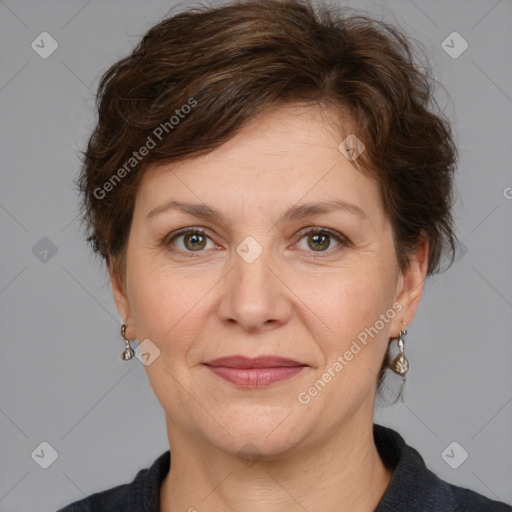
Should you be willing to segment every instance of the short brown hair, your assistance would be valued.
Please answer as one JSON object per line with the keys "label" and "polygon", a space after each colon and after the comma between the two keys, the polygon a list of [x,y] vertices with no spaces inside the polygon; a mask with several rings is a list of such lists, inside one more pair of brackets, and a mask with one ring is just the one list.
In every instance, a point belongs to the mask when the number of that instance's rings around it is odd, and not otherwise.
{"label": "short brown hair", "polygon": [[[97,96],[98,122],[83,154],[83,165],[77,182],[82,196],[83,221],[92,246],[121,277],[125,274],[124,258],[138,184],[149,163],[170,163],[208,153],[231,138],[250,120],[273,107],[300,104],[325,107],[334,112],[349,113],[354,132],[365,145],[365,151],[353,162],[360,170],[378,181],[386,213],[392,224],[397,259],[402,272],[408,268],[411,253],[425,234],[429,242],[428,275],[438,271],[444,248],[451,254],[450,265],[454,258],[455,240],[451,210],[453,205],[452,182],[458,156],[449,125],[433,96],[435,82],[427,69],[416,63],[411,40],[391,25],[346,9],[314,5],[306,0],[250,0],[230,2],[217,7],[197,6],[164,19],[149,30],[130,55],[113,64],[100,79]],[[137,150],[149,145],[150,139],[157,143],[141,157]]]}

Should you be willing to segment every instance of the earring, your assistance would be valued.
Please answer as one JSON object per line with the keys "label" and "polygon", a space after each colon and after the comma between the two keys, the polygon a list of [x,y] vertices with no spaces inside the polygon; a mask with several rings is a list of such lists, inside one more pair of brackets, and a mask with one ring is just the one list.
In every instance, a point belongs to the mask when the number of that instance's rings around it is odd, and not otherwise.
{"label": "earring", "polygon": [[404,341],[403,336],[407,335],[407,330],[403,329],[404,330],[400,330],[398,337],[398,343],[399,353],[392,362],[389,367],[396,373],[401,376],[405,381],[405,376],[408,371],[409,367],[409,363],[404,353]]}
{"label": "earring", "polygon": [[126,346],[120,357],[124,360],[129,360],[133,358],[134,354],[134,352],[130,345],[130,343],[128,339],[126,339],[126,326],[124,323],[121,327],[121,335],[123,338],[125,342]]}

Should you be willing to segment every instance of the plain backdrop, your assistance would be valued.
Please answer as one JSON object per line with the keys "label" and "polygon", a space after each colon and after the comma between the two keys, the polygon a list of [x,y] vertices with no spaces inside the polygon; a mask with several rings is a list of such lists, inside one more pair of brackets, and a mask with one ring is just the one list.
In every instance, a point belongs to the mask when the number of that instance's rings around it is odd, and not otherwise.
{"label": "plain backdrop", "polygon": [[[0,277],[0,512],[48,512],[97,491],[131,481],[138,470],[149,466],[168,446],[163,412],[149,385],[143,365],[136,359],[124,363],[119,357],[124,345],[119,333],[120,322],[104,268],[83,239],[78,217],[78,199],[73,183],[79,168],[78,150],[84,148],[95,121],[94,92],[102,72],[132,49],[139,39],[176,4],[171,1],[113,0],[7,0],[0,2],[0,139],[1,161],[0,215],[1,254]],[[512,228],[512,68],[510,64],[512,8],[511,0],[453,0],[449,1],[391,0],[378,2],[347,2],[398,26],[424,45],[437,78],[447,90],[439,90],[439,102],[453,123],[461,156],[456,181],[456,222],[460,245],[456,263],[445,273],[428,280],[419,311],[407,334],[406,351],[410,364],[404,402],[377,408],[375,421],[396,429],[424,458],[428,466],[442,478],[496,499],[512,503],[512,342]],[[453,457],[467,459],[455,469],[446,462],[445,448]],[[44,470],[37,455],[42,449],[51,465]]]}

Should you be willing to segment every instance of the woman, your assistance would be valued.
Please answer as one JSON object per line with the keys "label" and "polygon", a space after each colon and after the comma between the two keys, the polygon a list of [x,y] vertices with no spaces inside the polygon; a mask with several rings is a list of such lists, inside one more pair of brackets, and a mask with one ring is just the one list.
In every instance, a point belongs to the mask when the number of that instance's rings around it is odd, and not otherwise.
{"label": "woman", "polygon": [[138,352],[154,391],[165,411],[170,449],[128,484],[92,495],[60,511],[290,511],[512,511],[512,507],[440,480],[396,431],[373,423],[374,402],[388,368],[405,378],[408,369],[404,341],[419,304],[426,277],[438,271],[443,249],[454,250],[452,181],[457,155],[448,122],[432,108],[430,80],[414,66],[409,42],[396,29],[363,16],[340,16],[299,1],[263,0],[192,9],[165,20],[149,30],[132,54],[113,65],[99,83],[99,122],[87,146],[80,182],[88,238],[108,266],[126,347],[121,357],[128,361],[135,355],[129,340],[138,339]]}

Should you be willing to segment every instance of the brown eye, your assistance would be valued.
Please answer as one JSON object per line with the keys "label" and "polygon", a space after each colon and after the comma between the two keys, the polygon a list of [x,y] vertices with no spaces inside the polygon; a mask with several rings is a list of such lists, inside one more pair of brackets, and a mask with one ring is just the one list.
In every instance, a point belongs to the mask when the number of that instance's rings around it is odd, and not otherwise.
{"label": "brown eye", "polygon": [[[349,242],[342,235],[325,228],[314,228],[302,233],[302,238],[307,240],[307,248],[300,247],[308,252],[327,253],[334,252],[340,248],[348,246]],[[332,246],[333,239],[339,247],[330,251],[326,250]]]}
{"label": "brown eye", "polygon": [[330,244],[330,235],[323,233],[313,233],[308,235],[308,246],[314,250],[314,251],[327,249]]}
{"label": "brown eye", "polygon": [[184,244],[186,248],[192,251],[199,250],[203,249],[206,244],[206,237],[201,234],[197,233],[193,233],[184,235]]}
{"label": "brown eye", "polygon": [[209,240],[209,238],[203,231],[195,229],[187,229],[169,236],[164,244],[175,250],[176,249],[182,252],[200,252],[204,250]]}

